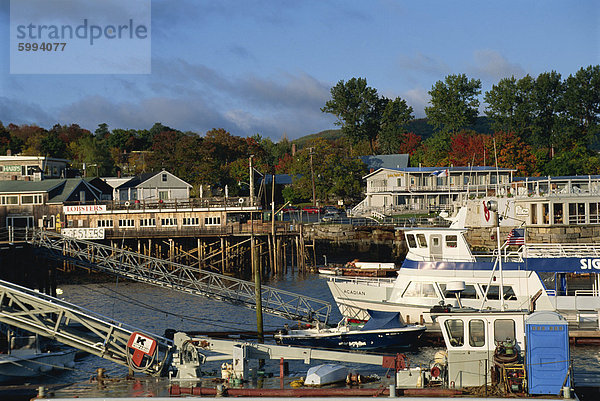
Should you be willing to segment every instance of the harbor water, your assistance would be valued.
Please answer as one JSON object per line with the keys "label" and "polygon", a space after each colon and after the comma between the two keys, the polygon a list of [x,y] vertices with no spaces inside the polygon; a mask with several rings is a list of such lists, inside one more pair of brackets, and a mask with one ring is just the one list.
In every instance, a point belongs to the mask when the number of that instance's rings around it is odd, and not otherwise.
{"label": "harbor water", "polygon": [[[219,332],[230,331],[256,331],[256,314],[252,310],[219,302],[150,285],[114,279],[110,282],[82,284],[62,285],[60,298],[110,318],[159,335],[170,329],[181,331]],[[44,385],[55,388],[55,395],[67,397],[102,397],[168,395],[168,382],[164,379],[147,378],[139,375],[137,381],[123,380],[127,373],[126,368],[94,356],[87,355],[77,362],[75,368],[56,375],[43,375],[31,380],[31,386]],[[329,301],[333,307],[330,323],[335,323],[341,318],[326,284],[327,278],[312,274],[290,274],[284,277],[272,278],[263,284]],[[600,382],[600,346],[577,346],[571,348],[575,377],[594,387]],[[411,366],[428,365],[439,348],[427,346],[403,352],[408,356]],[[377,374],[384,379],[390,372],[379,366],[348,364],[348,366],[363,375]],[[286,323],[293,323],[280,318],[264,314],[264,330],[269,331],[279,329]],[[99,385],[89,379],[96,375],[98,368],[105,369],[107,375],[115,380],[112,386]],[[289,361],[290,377],[302,377],[309,366],[300,361]],[[206,363],[202,370],[209,376],[219,376],[221,362]],[[279,375],[279,361],[267,361],[264,370],[266,374]],[[113,385],[121,381],[121,385]]]}

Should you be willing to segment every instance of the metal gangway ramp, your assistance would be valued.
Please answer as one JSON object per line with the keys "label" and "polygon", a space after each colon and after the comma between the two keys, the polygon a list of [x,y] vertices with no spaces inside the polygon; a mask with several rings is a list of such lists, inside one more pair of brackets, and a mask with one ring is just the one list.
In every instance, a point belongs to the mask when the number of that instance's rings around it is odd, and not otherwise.
{"label": "metal gangway ramp", "polygon": [[[137,371],[156,376],[163,374],[170,364],[170,356],[173,345],[172,341],[110,319],[83,308],[21,286],[0,280],[0,321],[19,328],[54,339],[62,343],[125,366]],[[156,357],[141,369],[132,364],[131,357],[127,344],[134,333],[138,333],[154,339],[157,345]]]}
{"label": "metal gangway ramp", "polygon": [[[135,252],[66,236],[53,232],[38,229],[30,230],[28,232],[28,241],[35,246],[45,249],[49,257],[59,260],[66,260],[78,266],[106,272],[136,281],[155,285],[252,309],[256,309],[255,283],[191,267],[186,265],[151,257]],[[265,313],[291,320],[311,323],[315,321],[327,323],[331,310],[331,304],[325,301],[262,285],[262,309]]]}

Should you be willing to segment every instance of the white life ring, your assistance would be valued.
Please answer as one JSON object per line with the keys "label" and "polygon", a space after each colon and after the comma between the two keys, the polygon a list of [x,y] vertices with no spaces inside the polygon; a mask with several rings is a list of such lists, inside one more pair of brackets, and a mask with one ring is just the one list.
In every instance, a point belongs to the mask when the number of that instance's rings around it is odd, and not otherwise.
{"label": "white life ring", "polygon": [[129,207],[130,205],[130,201],[127,201],[124,203],[125,207]]}
{"label": "white life ring", "polygon": [[241,204],[245,203],[244,202],[244,199],[243,198],[239,198],[238,202]]}

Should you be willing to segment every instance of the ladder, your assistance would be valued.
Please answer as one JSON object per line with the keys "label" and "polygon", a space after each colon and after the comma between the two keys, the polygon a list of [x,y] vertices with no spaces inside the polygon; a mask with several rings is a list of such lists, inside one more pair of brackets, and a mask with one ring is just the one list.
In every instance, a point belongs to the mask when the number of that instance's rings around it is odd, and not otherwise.
{"label": "ladder", "polygon": [[[132,280],[159,286],[194,295],[208,298],[256,310],[255,283],[191,267],[186,265],[147,256],[139,253],[66,236],[45,230],[35,229],[30,235],[29,242],[41,249],[51,258],[68,261],[78,266],[114,274]],[[262,312],[290,320],[311,323],[315,321],[327,323],[331,310],[331,304],[325,301],[262,285]]]}
{"label": "ladder", "polygon": [[[0,322],[37,334],[54,339],[62,343],[125,366],[137,371],[156,376],[166,374],[166,370],[170,365],[173,342],[169,340],[113,320],[83,308],[15,284],[0,280]],[[144,362],[142,369],[132,363],[132,356],[127,343],[137,333],[156,342],[155,357]]]}

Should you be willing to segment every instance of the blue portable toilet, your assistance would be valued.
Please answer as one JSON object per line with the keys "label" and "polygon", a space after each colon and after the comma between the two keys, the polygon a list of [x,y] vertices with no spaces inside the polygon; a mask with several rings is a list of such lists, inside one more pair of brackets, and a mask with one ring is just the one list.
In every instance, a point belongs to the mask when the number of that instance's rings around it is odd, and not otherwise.
{"label": "blue portable toilet", "polygon": [[[525,321],[526,329],[526,358],[527,368],[528,390],[530,395],[543,394],[558,395],[569,372],[570,361],[568,327],[566,319],[556,312],[546,311],[532,313]],[[570,385],[570,381],[566,381],[566,386]]]}

